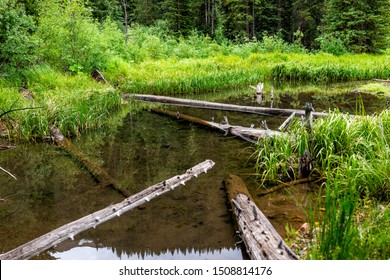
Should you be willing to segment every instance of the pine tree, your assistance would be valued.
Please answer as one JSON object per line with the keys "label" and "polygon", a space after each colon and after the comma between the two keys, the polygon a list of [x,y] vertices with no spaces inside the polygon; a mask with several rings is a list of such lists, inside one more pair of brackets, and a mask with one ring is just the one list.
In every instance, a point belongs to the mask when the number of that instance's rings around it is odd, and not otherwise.
{"label": "pine tree", "polygon": [[318,28],[320,25],[323,17],[324,7],[324,0],[294,0],[292,4],[293,11],[292,14],[292,31],[295,32],[299,31],[302,35],[301,42],[304,46],[310,48],[314,48],[316,45],[315,39],[319,36],[319,32]]}
{"label": "pine tree", "polygon": [[326,3],[326,15],[324,21],[324,27],[322,30],[322,34],[319,40],[341,40],[349,51],[358,52],[376,52],[386,47],[388,42],[389,30],[389,25],[390,11],[389,13],[390,0],[372,0],[368,1],[358,0],[328,0]]}
{"label": "pine tree", "polygon": [[251,28],[253,25],[253,8],[251,9],[253,6],[254,0],[226,0],[223,7],[225,18],[225,29],[227,37],[241,41],[244,40],[249,40],[252,36]]}

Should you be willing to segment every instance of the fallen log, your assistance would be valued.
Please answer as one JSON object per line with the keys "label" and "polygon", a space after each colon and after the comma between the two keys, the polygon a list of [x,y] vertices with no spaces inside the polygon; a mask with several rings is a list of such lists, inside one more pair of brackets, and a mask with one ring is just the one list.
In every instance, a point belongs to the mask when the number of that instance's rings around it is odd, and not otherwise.
{"label": "fallen log", "polygon": [[111,205],[105,208],[83,217],[54,230],[12,250],[6,253],[0,255],[0,260],[6,260],[29,259],[69,238],[73,239],[75,235],[90,228],[95,227],[132,209],[180,186],[184,184],[189,180],[197,176],[213,167],[215,163],[211,160],[207,160],[187,170],[184,174],[178,175],[150,187],[126,199],[119,203]]}
{"label": "fallen log", "polygon": [[374,81],[388,83],[390,83],[390,79],[384,80],[386,79],[371,79]]}
{"label": "fallen log", "polygon": [[247,249],[249,257],[253,260],[295,260],[299,258],[296,255],[283,240],[262,212],[253,201],[245,184],[239,176],[230,175],[228,179],[224,180],[225,185],[229,200],[232,206],[240,233],[240,235]]}
{"label": "fallen log", "polygon": [[[245,106],[212,102],[203,101],[186,99],[175,98],[163,96],[148,95],[138,94],[124,94],[123,97],[124,99],[133,98],[145,102],[157,103],[173,105],[189,107],[209,109],[219,110],[234,111],[264,115],[269,116],[283,116],[287,117],[294,113],[298,116],[305,116],[305,110],[288,109],[284,109],[263,107]],[[313,117],[326,117],[329,115],[327,113],[313,112]]]}
{"label": "fallen log", "polygon": [[191,116],[177,112],[168,111],[157,108],[150,109],[151,111],[156,113],[174,117],[178,119],[183,119],[195,123],[200,124],[205,126],[223,131],[227,134],[231,134],[239,137],[246,141],[256,144],[259,139],[267,137],[272,137],[281,134],[280,132],[267,129],[263,129],[253,128],[238,126],[234,126],[227,123],[226,122],[222,124],[211,121],[207,121],[203,119]]}
{"label": "fallen log", "polygon": [[131,194],[128,190],[122,187],[119,182],[118,182],[108,174],[106,170],[105,170],[95,163],[88,158],[88,156],[79,149],[70,141],[64,136],[58,128],[52,126],[50,129],[51,136],[54,141],[57,145],[63,149],[78,161],[79,161],[81,165],[87,169],[87,170],[94,178],[98,183],[104,186],[108,186],[116,190],[125,197],[129,197]]}
{"label": "fallen log", "polygon": [[7,174],[14,179],[17,180],[17,178],[11,173],[5,169],[0,166],[0,171],[2,171]]}
{"label": "fallen log", "polygon": [[291,114],[283,123],[277,130],[278,131],[282,132],[290,123],[295,116],[296,114],[295,112]]}

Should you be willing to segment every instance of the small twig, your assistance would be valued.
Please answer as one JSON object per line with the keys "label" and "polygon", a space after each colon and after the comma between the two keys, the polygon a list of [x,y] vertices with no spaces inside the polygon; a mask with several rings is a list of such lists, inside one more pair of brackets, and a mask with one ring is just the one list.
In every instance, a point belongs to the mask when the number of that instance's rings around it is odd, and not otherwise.
{"label": "small twig", "polygon": [[281,189],[293,186],[297,184],[308,183],[314,181],[314,179],[308,178],[301,178],[301,179],[290,181],[291,182],[282,183],[265,191],[258,194],[258,196],[263,196],[277,191]]}
{"label": "small twig", "polygon": [[43,106],[39,106],[37,107],[33,107],[19,108],[11,109],[7,111],[2,110],[4,111],[0,116],[0,118],[9,113],[16,111],[30,110],[34,109],[38,109],[43,108]]}
{"label": "small twig", "polygon": [[16,180],[18,179],[11,173],[0,166],[0,170],[1,170]]}

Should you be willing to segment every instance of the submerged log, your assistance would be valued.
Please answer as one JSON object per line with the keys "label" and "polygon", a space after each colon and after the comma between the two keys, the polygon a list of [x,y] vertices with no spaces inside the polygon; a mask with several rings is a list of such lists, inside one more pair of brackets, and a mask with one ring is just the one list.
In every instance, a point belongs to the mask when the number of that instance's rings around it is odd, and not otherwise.
{"label": "submerged log", "polygon": [[299,258],[296,255],[283,240],[262,212],[253,201],[245,184],[240,177],[232,175],[224,181],[224,182],[237,222],[238,227],[240,231],[241,237],[247,249],[248,254],[252,260],[295,260]]}
{"label": "submerged log", "polygon": [[42,252],[69,238],[73,239],[75,235],[81,232],[105,222],[135,208],[142,204],[147,202],[186,183],[189,180],[207,171],[214,166],[214,162],[210,160],[207,160],[187,170],[184,174],[178,175],[150,187],[126,199],[119,203],[111,205],[105,208],[67,224],[35,239],[6,253],[0,255],[0,260],[6,260],[29,259]]}
{"label": "submerged log", "polygon": [[226,120],[228,119],[226,117],[224,123],[218,123],[211,121],[207,121],[203,119],[176,112],[169,111],[155,108],[150,111],[157,113],[177,118],[178,119],[184,119],[188,121],[206,126],[212,128],[217,129],[222,131],[239,137],[246,141],[256,144],[259,139],[267,137],[272,137],[281,133],[279,132],[267,129],[261,129],[230,125]]}
{"label": "submerged log", "polygon": [[371,79],[374,81],[379,82],[390,83],[390,79],[385,80],[383,79]]}
{"label": "submerged log", "polygon": [[51,135],[55,143],[63,149],[78,161],[91,174],[98,183],[104,186],[108,186],[116,190],[125,197],[129,197],[131,194],[128,190],[122,187],[119,182],[118,182],[108,174],[106,170],[105,170],[95,163],[89,159],[87,155],[79,149],[70,141],[63,135],[59,129],[55,127],[51,127],[50,130]]}
{"label": "submerged log", "polygon": [[286,188],[291,187],[295,185],[313,182],[315,180],[312,178],[302,178],[288,182],[285,182],[280,184],[276,186],[261,192],[256,195],[260,196],[263,196],[277,191]]}
{"label": "submerged log", "polygon": [[[122,96],[125,99],[130,98],[134,98],[145,102],[158,103],[181,106],[199,108],[219,110],[234,111],[270,116],[283,116],[287,117],[295,112],[297,116],[305,116],[305,110],[285,109],[262,107],[244,106],[211,102],[195,100],[175,98],[170,97],[150,95],[134,94],[126,94]],[[326,117],[329,115],[327,113],[313,112],[313,117]]]}
{"label": "submerged log", "polygon": [[14,179],[17,180],[17,178],[11,173],[5,169],[0,166],[0,171],[2,171],[7,174]]}

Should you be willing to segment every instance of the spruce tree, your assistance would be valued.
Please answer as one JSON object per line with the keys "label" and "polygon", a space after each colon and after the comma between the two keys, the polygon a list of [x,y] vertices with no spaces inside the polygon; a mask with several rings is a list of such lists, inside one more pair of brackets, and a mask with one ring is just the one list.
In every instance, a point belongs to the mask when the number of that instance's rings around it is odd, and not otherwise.
{"label": "spruce tree", "polygon": [[[294,0],[292,4],[293,11],[292,14],[292,31],[295,32],[300,31],[302,35],[301,42],[305,47],[312,48],[316,47],[315,39],[319,36],[319,32],[318,28],[320,25],[323,18],[324,6],[324,0]],[[298,38],[293,38],[294,40]]]}
{"label": "spruce tree", "polygon": [[346,48],[350,51],[355,52],[376,52],[386,47],[388,43],[389,31],[389,25],[390,11],[389,13],[390,0],[372,0],[368,1],[358,0],[328,0],[326,3],[326,12],[322,34],[319,40],[327,41],[336,40],[341,40]]}

